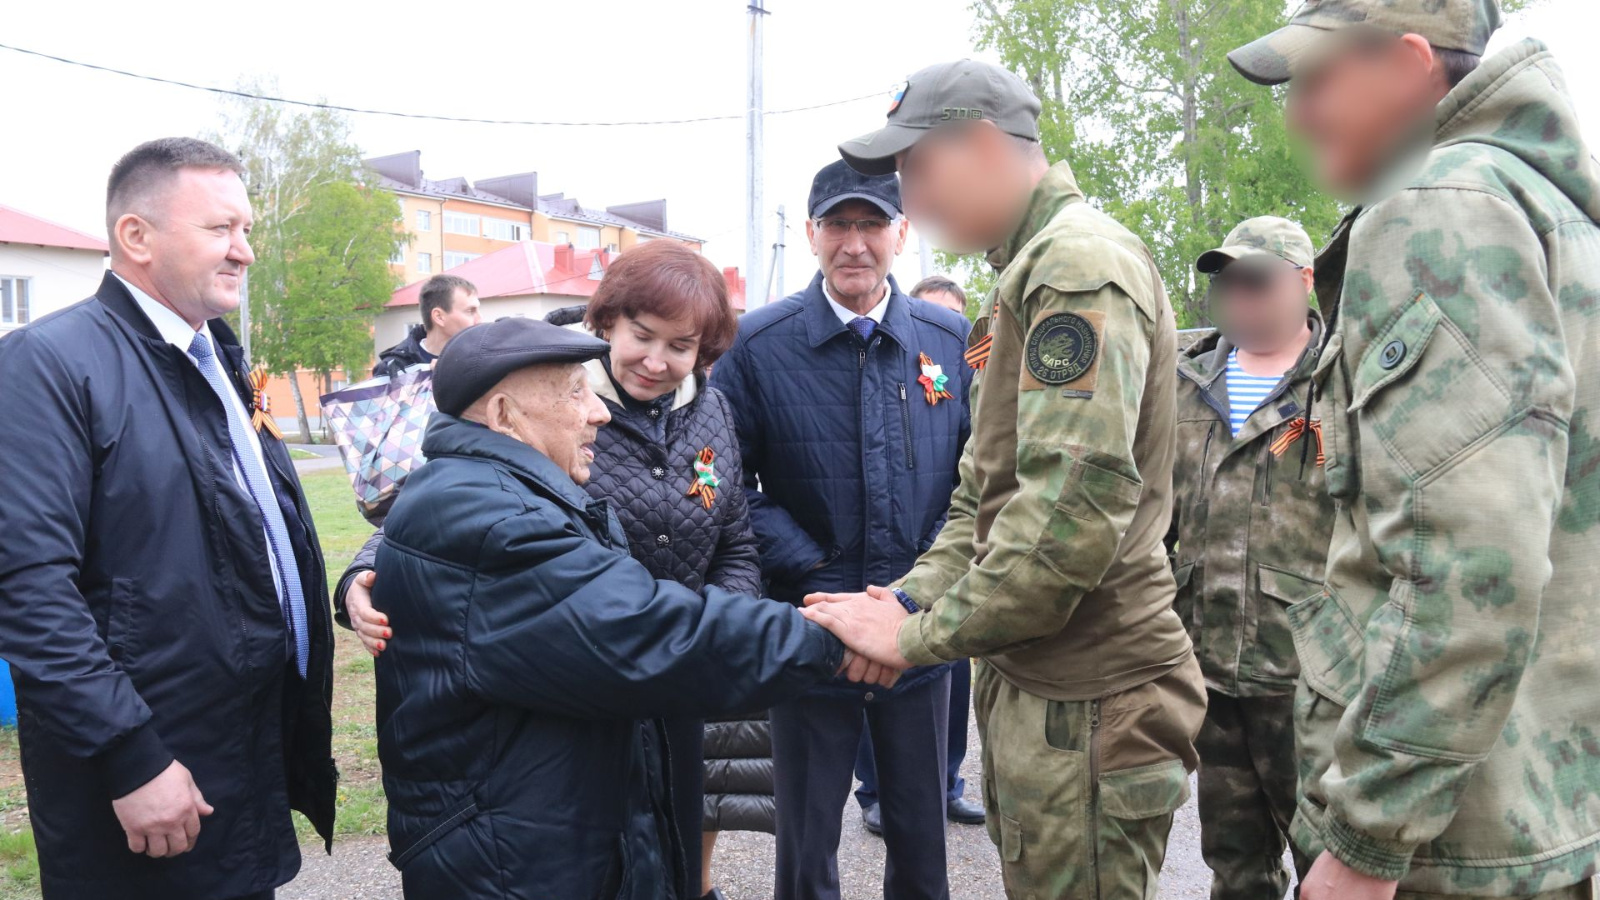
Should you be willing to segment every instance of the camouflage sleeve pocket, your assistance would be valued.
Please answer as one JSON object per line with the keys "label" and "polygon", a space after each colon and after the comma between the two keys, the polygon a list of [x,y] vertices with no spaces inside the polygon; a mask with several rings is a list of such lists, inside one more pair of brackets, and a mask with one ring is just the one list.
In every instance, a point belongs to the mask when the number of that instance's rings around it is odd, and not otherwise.
{"label": "camouflage sleeve pocket", "polygon": [[1080,456],[1074,462],[1073,470],[1069,475],[1068,489],[1063,491],[1057,506],[1058,510],[1075,518],[1093,521],[1108,519],[1118,521],[1131,515],[1141,496],[1143,485],[1129,462],[1107,455],[1076,448]]}
{"label": "camouflage sleeve pocket", "polygon": [[[1353,370],[1350,412],[1358,415],[1362,441],[1381,445],[1400,467],[1399,478],[1404,484],[1430,471],[1506,421],[1512,411],[1509,393],[1469,340],[1426,293],[1419,292],[1379,331]],[[1390,490],[1402,488],[1401,484],[1382,484],[1376,486]],[[1390,390],[1391,386],[1404,384],[1408,390]]]}

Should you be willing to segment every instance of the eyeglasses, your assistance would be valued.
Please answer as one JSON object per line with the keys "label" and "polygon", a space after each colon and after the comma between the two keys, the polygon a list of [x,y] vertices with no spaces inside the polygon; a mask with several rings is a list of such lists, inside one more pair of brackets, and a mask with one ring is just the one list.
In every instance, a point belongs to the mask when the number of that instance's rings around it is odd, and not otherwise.
{"label": "eyeglasses", "polygon": [[837,239],[848,237],[852,229],[859,231],[864,238],[875,237],[882,234],[894,224],[894,220],[880,217],[857,219],[827,217],[813,220],[826,237]]}

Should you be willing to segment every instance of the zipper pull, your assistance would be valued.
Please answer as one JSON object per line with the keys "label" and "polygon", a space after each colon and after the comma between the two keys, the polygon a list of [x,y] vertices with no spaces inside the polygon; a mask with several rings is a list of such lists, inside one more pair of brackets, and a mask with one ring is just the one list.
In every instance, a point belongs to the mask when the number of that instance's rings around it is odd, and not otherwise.
{"label": "zipper pull", "polygon": [[1100,717],[1100,702],[1098,700],[1091,702],[1090,713],[1090,726],[1093,730],[1099,728],[1101,720]]}
{"label": "zipper pull", "polygon": [[904,383],[900,383],[899,388],[900,400],[904,403],[908,399],[906,387]]}
{"label": "zipper pull", "polygon": [[865,362],[866,356],[866,350],[862,348],[859,352],[859,368],[864,369]]}

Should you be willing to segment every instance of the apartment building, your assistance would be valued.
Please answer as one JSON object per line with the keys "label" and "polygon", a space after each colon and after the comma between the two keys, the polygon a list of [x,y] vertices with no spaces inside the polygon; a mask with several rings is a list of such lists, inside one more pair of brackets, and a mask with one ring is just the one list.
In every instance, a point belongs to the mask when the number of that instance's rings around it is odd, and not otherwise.
{"label": "apartment building", "polygon": [[641,242],[656,239],[676,240],[700,250],[702,239],[668,229],[665,199],[598,208],[587,207],[562,193],[540,194],[538,172],[528,172],[480,179],[473,183],[460,176],[436,181],[423,176],[420,150],[367,159],[367,163],[380,177],[379,186],[396,194],[398,225],[414,236],[412,242],[391,261],[407,285],[526,240],[573,247],[581,251],[623,252]]}

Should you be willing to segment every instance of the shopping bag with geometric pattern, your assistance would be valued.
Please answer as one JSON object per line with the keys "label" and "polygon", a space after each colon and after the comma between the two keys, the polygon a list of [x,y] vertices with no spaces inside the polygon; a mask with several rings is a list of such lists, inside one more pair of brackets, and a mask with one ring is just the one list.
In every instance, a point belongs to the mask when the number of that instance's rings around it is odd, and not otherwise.
{"label": "shopping bag with geometric pattern", "polygon": [[378,377],[320,397],[324,420],[335,439],[355,493],[358,509],[371,524],[380,525],[406,477],[426,461],[421,449],[423,435],[435,407],[432,395],[431,365],[415,366],[392,377]]}

